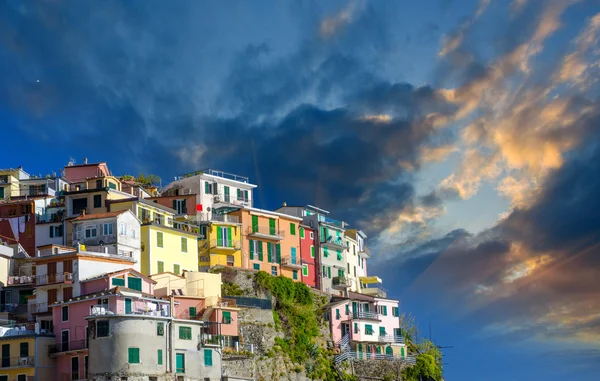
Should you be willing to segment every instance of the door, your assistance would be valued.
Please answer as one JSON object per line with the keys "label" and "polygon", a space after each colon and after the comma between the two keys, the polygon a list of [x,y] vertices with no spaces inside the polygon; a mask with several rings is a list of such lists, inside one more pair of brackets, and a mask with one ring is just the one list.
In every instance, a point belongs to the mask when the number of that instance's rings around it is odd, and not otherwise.
{"label": "door", "polygon": [[357,302],[352,302],[352,310],[353,316],[356,316],[357,314]]}
{"label": "door", "polygon": [[389,347],[386,347],[386,355],[389,357],[393,357],[393,350],[391,346],[387,346]]}
{"label": "door", "polygon": [[341,329],[342,327],[342,337],[344,337],[348,334],[349,328],[348,324],[347,323],[343,323]]}
{"label": "door", "polygon": [[185,373],[185,358],[184,354],[180,353],[177,353],[176,356],[176,373]]}
{"label": "door", "polygon": [[132,310],[132,300],[130,298],[126,298],[125,301],[125,313],[127,314],[131,314]]}
{"label": "door", "polygon": [[4,199],[4,187],[0,187],[0,199]]}
{"label": "door", "polygon": [[61,347],[63,352],[69,350],[69,339],[70,333],[69,335],[69,330],[63,330],[61,333]]}
{"label": "door", "polygon": [[363,358],[362,352],[363,348],[362,349],[362,344],[359,343],[358,346],[358,358],[361,359]]}

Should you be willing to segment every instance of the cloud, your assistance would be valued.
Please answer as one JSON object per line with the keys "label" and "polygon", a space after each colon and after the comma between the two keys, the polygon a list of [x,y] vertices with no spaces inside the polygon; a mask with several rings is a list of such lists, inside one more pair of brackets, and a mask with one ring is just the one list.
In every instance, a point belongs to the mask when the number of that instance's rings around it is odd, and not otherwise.
{"label": "cloud", "polygon": [[324,38],[328,38],[336,33],[344,26],[350,23],[358,5],[358,1],[350,1],[346,6],[336,14],[330,17],[323,19],[320,24],[320,35]]}
{"label": "cloud", "polygon": [[443,57],[453,52],[459,48],[463,42],[464,37],[469,31],[472,26],[483,14],[488,7],[492,0],[480,0],[477,8],[474,14],[471,18],[466,19],[459,27],[455,32],[447,36],[445,36],[442,47],[440,50],[439,55]]}

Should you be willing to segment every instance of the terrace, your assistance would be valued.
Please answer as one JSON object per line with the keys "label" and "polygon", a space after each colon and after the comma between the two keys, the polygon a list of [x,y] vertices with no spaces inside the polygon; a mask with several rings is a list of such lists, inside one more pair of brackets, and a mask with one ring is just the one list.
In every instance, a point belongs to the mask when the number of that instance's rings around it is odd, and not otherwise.
{"label": "terrace", "polygon": [[285,230],[278,230],[271,226],[259,226],[255,225],[247,228],[246,234],[252,237],[265,239],[270,240],[275,240],[279,241],[284,239],[285,235]]}

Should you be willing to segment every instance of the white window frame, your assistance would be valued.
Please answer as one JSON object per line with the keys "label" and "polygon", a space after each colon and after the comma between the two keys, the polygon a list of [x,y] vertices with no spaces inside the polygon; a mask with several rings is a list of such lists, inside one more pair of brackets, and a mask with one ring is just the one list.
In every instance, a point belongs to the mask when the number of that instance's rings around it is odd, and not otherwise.
{"label": "white window frame", "polygon": [[[85,227],[85,237],[86,239],[91,238],[95,238],[98,236],[97,233],[97,228],[94,224],[94,226],[89,226]],[[91,232],[95,233],[92,236]],[[88,232],[89,230],[90,234],[88,236]]]}
{"label": "white window frame", "polygon": [[112,235],[113,233],[113,224],[111,223],[104,223],[103,226],[103,235]]}
{"label": "white window frame", "polygon": [[312,231],[310,231],[310,239],[314,239],[314,232]]}
{"label": "white window frame", "polygon": [[128,224],[120,222],[122,223],[119,223],[119,235],[124,236],[126,236],[127,230],[127,225]]}

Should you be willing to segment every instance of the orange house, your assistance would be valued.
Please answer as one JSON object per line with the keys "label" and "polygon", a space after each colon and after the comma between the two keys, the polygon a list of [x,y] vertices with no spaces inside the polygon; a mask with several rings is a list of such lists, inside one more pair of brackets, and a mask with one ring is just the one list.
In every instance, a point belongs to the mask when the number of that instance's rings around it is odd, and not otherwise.
{"label": "orange house", "polygon": [[302,219],[288,215],[254,208],[243,207],[229,214],[238,216],[242,225],[242,267],[250,269],[261,270],[275,276],[283,275],[297,281],[301,280],[302,265],[300,251],[300,235],[299,226]]}

